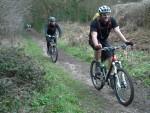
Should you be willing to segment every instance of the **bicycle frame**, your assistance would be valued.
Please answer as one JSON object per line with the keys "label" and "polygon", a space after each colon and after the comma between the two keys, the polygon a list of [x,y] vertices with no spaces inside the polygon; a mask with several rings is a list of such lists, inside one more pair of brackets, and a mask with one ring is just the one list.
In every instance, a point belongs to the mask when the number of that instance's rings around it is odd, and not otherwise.
{"label": "bicycle frame", "polygon": [[[116,47],[111,50],[112,51],[112,56],[111,56],[111,65],[107,74],[105,73],[106,76],[105,82],[108,82],[108,80],[113,69],[113,73],[114,75],[117,75],[117,68],[120,68],[116,66],[116,64],[119,64],[120,67],[122,67],[121,61],[120,61],[117,59],[117,56],[115,55],[115,50],[120,48],[120,47]],[[108,50],[104,48],[102,49],[102,51]],[[121,47],[123,48],[122,46],[124,46],[123,44]],[[116,76],[118,80],[118,76]],[[106,48],[107,48],[107,47]],[[109,47],[108,47],[109,48]],[[125,48],[125,47],[124,47]],[[124,78],[124,77],[123,78]]]}
{"label": "bicycle frame", "polygon": [[49,48],[51,58],[54,63],[57,61],[58,56],[57,43],[57,39],[55,35],[54,36],[48,35],[47,36],[49,39],[48,38]]}
{"label": "bicycle frame", "polygon": [[[113,55],[111,57],[111,65],[107,74],[106,73],[106,77],[105,82],[108,82],[108,80],[112,71],[113,71],[113,75],[117,78],[116,79],[118,82],[117,82],[119,87],[120,87],[122,86],[118,83],[120,83],[119,80],[118,76],[117,75],[117,70],[118,68],[122,68],[122,66],[121,61],[118,60],[115,54],[115,50],[119,48],[120,47],[117,47],[113,49],[112,52]],[[126,83],[125,78],[123,74],[122,77],[122,78],[126,85]],[[116,65],[117,63],[118,65],[119,66]]]}
{"label": "bicycle frame", "polygon": [[57,39],[56,40],[56,36],[50,35],[46,35],[49,39],[50,37],[49,42],[50,44],[54,45],[55,44],[55,46],[57,41],[55,43],[55,39],[56,41]]}

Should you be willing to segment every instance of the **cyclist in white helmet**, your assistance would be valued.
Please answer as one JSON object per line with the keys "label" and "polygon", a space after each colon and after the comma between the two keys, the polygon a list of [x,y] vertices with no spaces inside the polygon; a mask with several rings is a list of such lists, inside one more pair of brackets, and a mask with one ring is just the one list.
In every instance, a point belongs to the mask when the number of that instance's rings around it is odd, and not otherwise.
{"label": "cyclist in white helmet", "polygon": [[[98,67],[100,58],[101,58],[102,61],[105,61],[107,58],[109,62],[109,67],[111,63],[111,59],[112,53],[108,51],[104,52],[101,53],[100,48],[105,47],[109,47],[110,45],[108,41],[107,41],[110,31],[111,33],[112,28],[115,32],[123,42],[129,45],[133,45],[133,43],[127,40],[123,34],[122,34],[116,21],[113,17],[110,16],[111,11],[110,7],[109,7],[105,5],[104,5],[100,7],[99,8],[98,10],[99,16],[91,22],[90,29],[89,39],[89,43],[94,50],[95,52],[95,58],[97,62],[97,67]],[[100,68],[98,68],[97,71],[99,71],[98,69]]]}

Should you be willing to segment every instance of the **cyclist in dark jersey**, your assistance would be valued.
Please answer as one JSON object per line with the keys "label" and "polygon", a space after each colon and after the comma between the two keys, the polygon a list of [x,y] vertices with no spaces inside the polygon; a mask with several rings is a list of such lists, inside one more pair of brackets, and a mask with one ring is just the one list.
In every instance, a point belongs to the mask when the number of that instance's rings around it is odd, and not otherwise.
{"label": "cyclist in dark jersey", "polygon": [[95,18],[91,23],[90,27],[89,42],[89,43],[91,46],[95,51],[95,57],[96,61],[99,61],[100,57],[101,58],[103,62],[104,60],[108,59],[110,65],[111,63],[111,57],[112,53],[110,51],[102,52],[101,54],[100,48],[105,47],[109,47],[110,45],[107,40],[110,32],[111,32],[112,28],[115,32],[123,41],[124,42],[129,45],[133,45],[133,43],[127,40],[121,32],[118,25],[116,21],[113,17],[110,16],[111,11],[110,7],[109,7],[105,5],[104,5],[100,7],[99,8],[99,17]]}
{"label": "cyclist in dark jersey", "polygon": [[[47,51],[48,53],[49,46],[50,44],[48,43],[52,40],[46,35],[56,36],[57,39],[57,34],[58,36],[57,31],[58,29],[59,37],[61,37],[62,33],[60,26],[59,26],[57,22],[56,24],[56,18],[51,16],[48,18],[48,23],[46,27],[45,32],[47,44]],[[56,38],[55,41],[56,43]]]}

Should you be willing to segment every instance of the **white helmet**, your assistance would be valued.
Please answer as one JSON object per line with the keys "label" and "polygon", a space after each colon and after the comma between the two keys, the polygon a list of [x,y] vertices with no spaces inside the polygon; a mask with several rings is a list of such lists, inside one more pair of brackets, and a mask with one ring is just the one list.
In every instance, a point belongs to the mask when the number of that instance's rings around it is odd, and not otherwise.
{"label": "white helmet", "polygon": [[105,5],[104,5],[100,7],[99,7],[98,11],[100,12],[98,13],[111,13],[111,11],[110,7],[109,7]]}

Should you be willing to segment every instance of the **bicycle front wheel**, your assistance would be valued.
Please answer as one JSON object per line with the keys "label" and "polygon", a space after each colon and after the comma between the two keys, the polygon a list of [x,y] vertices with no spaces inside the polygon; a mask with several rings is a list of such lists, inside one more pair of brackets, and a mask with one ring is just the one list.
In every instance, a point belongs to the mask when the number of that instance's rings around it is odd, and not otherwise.
{"label": "bicycle front wheel", "polygon": [[102,76],[102,72],[101,74],[96,74],[95,69],[96,71],[96,62],[94,59],[91,63],[90,70],[91,79],[94,86],[97,90],[101,90],[103,87],[105,83],[105,79],[103,75]]}
{"label": "bicycle front wheel", "polygon": [[120,104],[125,105],[123,106],[128,106],[133,101],[134,95],[134,89],[132,81],[130,77],[127,72],[123,69],[121,69],[121,68],[117,70],[117,75],[115,77],[115,86],[114,90],[117,98]]}
{"label": "bicycle front wheel", "polygon": [[50,46],[50,53],[51,59],[53,63],[57,63],[56,62],[58,58],[58,50],[56,46],[52,46],[51,48]]}

